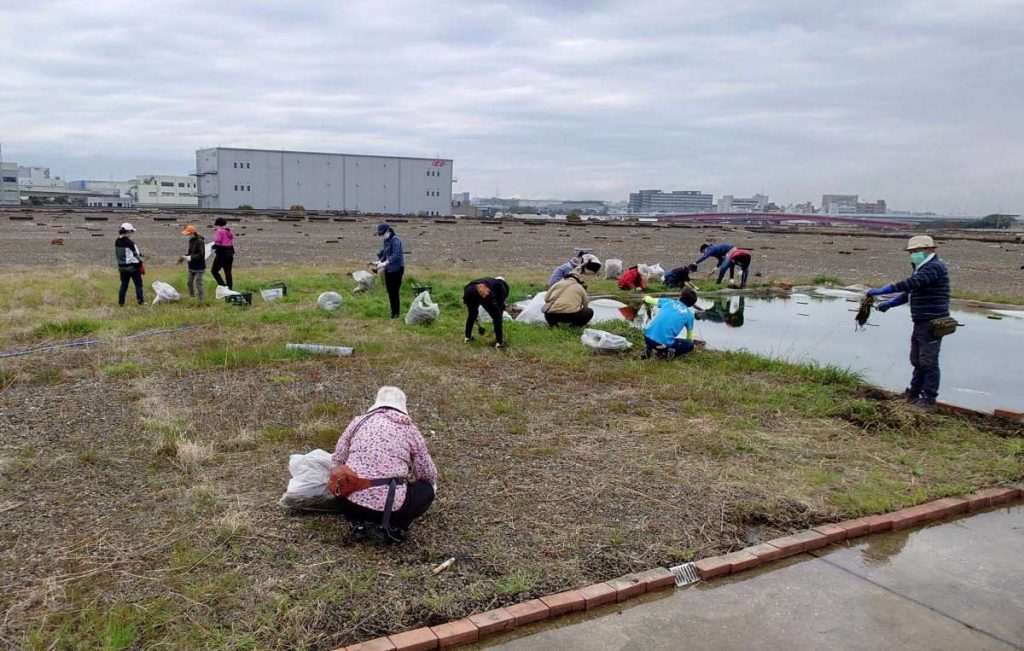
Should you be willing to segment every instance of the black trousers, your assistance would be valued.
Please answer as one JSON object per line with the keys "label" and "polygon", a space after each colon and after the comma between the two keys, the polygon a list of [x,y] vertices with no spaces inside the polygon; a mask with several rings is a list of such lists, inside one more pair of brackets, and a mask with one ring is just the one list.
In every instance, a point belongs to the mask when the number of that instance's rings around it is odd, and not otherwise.
{"label": "black trousers", "polygon": [[[422,480],[407,484],[406,496],[401,508],[392,512],[391,519],[391,527],[396,529],[407,530],[413,521],[426,513],[434,499],[434,490],[431,484]],[[383,513],[354,503],[345,498],[339,498],[336,503],[339,511],[349,520],[353,522],[366,522],[376,524],[381,524]]]}
{"label": "black trousers", "polygon": [[137,301],[140,305],[144,303],[144,297],[142,279],[142,274],[139,272],[138,265],[130,265],[126,267],[119,267],[120,284],[118,296],[118,302],[121,307],[125,304],[126,296],[129,282],[134,283],[136,297]]}
{"label": "black trousers", "polygon": [[938,394],[941,376],[939,365],[939,357],[942,339],[931,336],[927,323],[914,323],[911,340],[910,359],[913,370],[911,384],[907,391],[910,400],[923,399],[930,403],[935,403]]}
{"label": "black trousers", "polygon": [[389,297],[391,313],[391,318],[397,318],[400,313],[400,290],[404,273],[404,267],[394,271],[384,271],[385,286]]}
{"label": "black trousers", "polygon": [[[222,286],[226,285],[229,289],[233,289],[232,271],[233,259],[233,254],[229,253],[222,253],[216,252],[211,270],[211,273],[218,285]],[[222,269],[224,272],[224,278],[219,274]]]}
{"label": "black trousers", "polygon": [[587,307],[575,313],[561,313],[557,314],[549,313],[545,313],[545,319],[549,326],[555,326],[561,323],[565,323],[571,327],[582,327],[588,324],[594,316],[594,312],[591,308]]}
{"label": "black trousers", "polygon": [[493,300],[493,296],[487,299],[482,299],[472,286],[467,286],[464,291],[463,300],[468,312],[465,327],[465,338],[471,338],[473,327],[479,315],[479,309],[481,306],[493,321],[496,343],[503,344],[503,321],[504,305]]}

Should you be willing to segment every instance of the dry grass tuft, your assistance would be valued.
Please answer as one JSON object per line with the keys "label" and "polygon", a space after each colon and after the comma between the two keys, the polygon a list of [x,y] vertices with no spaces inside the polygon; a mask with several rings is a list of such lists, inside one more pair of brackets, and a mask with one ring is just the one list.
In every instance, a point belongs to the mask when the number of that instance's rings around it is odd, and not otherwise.
{"label": "dry grass tuft", "polygon": [[214,453],[213,448],[206,444],[190,440],[178,440],[176,444],[176,452],[175,456],[177,463],[187,469],[204,464],[211,459]]}

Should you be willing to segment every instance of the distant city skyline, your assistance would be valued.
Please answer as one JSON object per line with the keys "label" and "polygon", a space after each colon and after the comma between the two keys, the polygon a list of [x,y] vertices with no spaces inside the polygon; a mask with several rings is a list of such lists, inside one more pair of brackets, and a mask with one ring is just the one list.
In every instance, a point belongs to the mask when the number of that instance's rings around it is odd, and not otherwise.
{"label": "distant city skyline", "polygon": [[780,205],[820,200],[821,194],[842,193],[885,198],[892,209],[968,214],[1024,211],[1024,134],[1017,123],[1024,110],[1023,4],[994,0],[959,3],[910,0],[800,3],[597,1],[539,3],[368,1],[238,5],[170,0],[157,13],[142,0],[44,1],[0,6],[0,52],[6,71],[0,78],[0,141],[5,161],[46,167],[66,179],[128,179],[140,174],[193,172],[196,148],[227,146],[450,158],[455,160],[455,193],[623,201],[639,189],[698,189],[716,196],[767,193]]}

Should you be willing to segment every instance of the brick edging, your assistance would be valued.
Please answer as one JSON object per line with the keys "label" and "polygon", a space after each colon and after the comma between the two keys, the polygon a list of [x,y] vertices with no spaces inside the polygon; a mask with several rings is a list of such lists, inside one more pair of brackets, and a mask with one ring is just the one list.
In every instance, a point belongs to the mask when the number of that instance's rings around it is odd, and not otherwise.
{"label": "brick edging", "polygon": [[[674,586],[675,578],[672,572],[660,567],[580,588],[549,595],[431,627],[422,627],[339,648],[334,651],[426,651],[472,643],[486,637],[538,621],[626,600],[647,593]],[[751,568],[758,565],[868,534],[905,528],[926,522],[1005,503],[1024,497],[1024,488],[988,488],[959,498],[944,498],[886,514],[863,517],[832,524],[825,524],[726,554],[702,559],[694,563],[703,581]]]}

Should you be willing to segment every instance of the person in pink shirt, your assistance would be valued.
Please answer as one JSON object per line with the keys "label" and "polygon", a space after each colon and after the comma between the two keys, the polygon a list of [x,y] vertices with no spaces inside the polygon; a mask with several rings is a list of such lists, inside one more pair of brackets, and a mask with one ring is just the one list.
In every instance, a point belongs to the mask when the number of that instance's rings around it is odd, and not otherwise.
{"label": "person in pink shirt", "polygon": [[[394,541],[402,541],[411,523],[427,511],[434,500],[437,481],[437,471],[422,435],[408,415],[405,392],[396,387],[384,386],[379,389],[375,403],[366,413],[352,420],[338,439],[331,463],[332,476],[338,467],[347,466],[361,479],[370,480],[371,486],[337,499],[336,508],[352,523],[357,537],[365,533],[367,524],[379,524]],[[390,493],[393,489],[390,515],[387,509]]]}
{"label": "person in pink shirt", "polygon": [[[232,270],[234,251],[234,235],[227,225],[226,218],[218,217],[214,222],[217,227],[213,243],[214,261],[211,270],[212,275],[219,286],[226,286],[233,290]],[[224,278],[219,274],[222,269],[224,273]]]}

